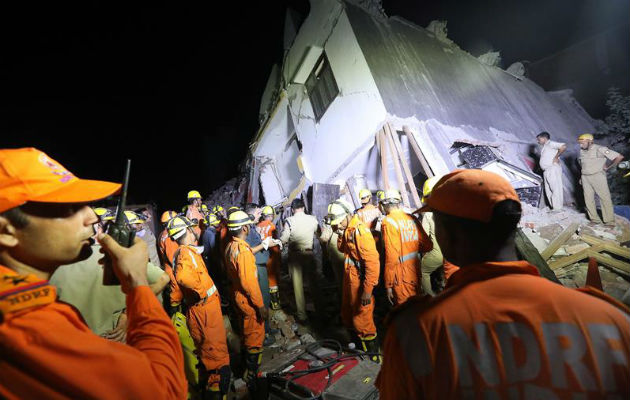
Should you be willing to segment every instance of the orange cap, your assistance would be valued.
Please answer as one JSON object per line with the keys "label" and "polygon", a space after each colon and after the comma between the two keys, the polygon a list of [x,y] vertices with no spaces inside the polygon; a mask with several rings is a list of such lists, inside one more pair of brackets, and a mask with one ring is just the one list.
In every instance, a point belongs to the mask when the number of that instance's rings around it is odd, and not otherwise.
{"label": "orange cap", "polygon": [[436,184],[425,206],[421,208],[418,212],[435,211],[462,218],[480,221],[486,223],[491,220],[494,206],[498,203],[505,200],[513,200],[520,203],[520,199],[511,184],[501,176],[492,172],[474,169],[464,169],[454,171],[442,177]]}
{"label": "orange cap", "polygon": [[109,182],[79,179],[60,164],[38,149],[32,148],[22,148],[20,149],[0,149],[0,212],[8,210],[22,205],[29,201],[59,203],[75,203],[90,202],[102,199],[119,191],[121,185]]}

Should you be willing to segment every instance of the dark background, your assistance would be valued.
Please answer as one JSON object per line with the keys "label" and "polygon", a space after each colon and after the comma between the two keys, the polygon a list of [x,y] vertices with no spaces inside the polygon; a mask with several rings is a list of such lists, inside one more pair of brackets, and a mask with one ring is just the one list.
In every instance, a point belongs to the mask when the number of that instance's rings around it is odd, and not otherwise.
{"label": "dark background", "polygon": [[[272,66],[282,58],[282,32],[286,7],[292,7],[306,16],[309,9],[308,1],[229,2],[225,4],[146,1],[127,2],[91,1],[58,4],[27,2],[0,7],[0,147],[36,146],[46,152],[80,177],[120,180],[125,157],[132,157],[131,203],[156,202],[160,209],[182,207],[188,190],[196,189],[205,195],[236,174],[238,165],[246,155],[249,142],[258,128],[259,101]],[[492,49],[501,51],[504,68],[519,60],[539,60],[611,27],[628,24],[629,0],[435,1],[384,1],[387,15],[400,15],[422,26],[434,19],[448,20],[449,37],[464,49],[477,56]],[[594,117],[602,117],[604,108],[589,110]]]}

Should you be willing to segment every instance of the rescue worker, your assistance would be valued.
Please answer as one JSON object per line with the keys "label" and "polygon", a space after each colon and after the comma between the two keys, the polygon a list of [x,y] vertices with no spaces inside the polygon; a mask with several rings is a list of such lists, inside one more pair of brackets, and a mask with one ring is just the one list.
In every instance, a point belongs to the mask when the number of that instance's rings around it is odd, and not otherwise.
{"label": "rescue worker", "polygon": [[376,382],[382,399],[536,398],[540,399],[627,398],[630,391],[630,351],[629,308],[595,288],[570,289],[541,277],[536,267],[518,258],[514,239],[521,212],[519,197],[508,181],[493,172],[471,169],[454,171],[439,179],[422,211],[434,212],[437,240],[446,258],[461,267],[448,281],[446,290],[435,298],[416,297],[394,311],[388,325],[384,348],[384,362]]}
{"label": "rescue worker", "polygon": [[359,196],[362,206],[356,212],[361,220],[370,230],[374,232],[376,227],[376,223],[382,215],[381,211],[377,207],[372,204],[372,194],[369,189],[361,189],[359,192]]}
{"label": "rescue worker", "polygon": [[347,329],[354,335],[358,336],[363,350],[370,353],[370,359],[376,362],[380,362],[379,350],[376,327],[374,322],[373,315],[375,304],[372,292],[379,279],[379,256],[376,250],[374,239],[369,229],[363,224],[358,216],[351,211],[352,206],[344,200],[338,200],[329,204],[327,216],[333,229],[339,230],[338,248],[345,254],[342,302],[342,320]]}
{"label": "rescue worker", "polygon": [[135,232],[135,236],[141,238],[147,245],[149,253],[149,259],[152,264],[156,265],[160,265],[160,258],[157,249],[157,245],[155,237],[150,229],[147,228],[145,223],[146,219],[145,215],[134,212],[135,211],[125,210],[124,215],[127,223]]}
{"label": "rescue worker", "polygon": [[195,344],[198,358],[199,381],[204,398],[213,399],[220,399],[227,395],[231,375],[229,355],[219,293],[212,279],[209,275],[199,250],[196,246],[198,239],[194,230],[195,223],[184,217],[175,217],[168,222],[167,230],[169,235],[179,246],[174,257],[174,275],[183,295],[186,312],[186,319],[190,334]]}
{"label": "rescue worker", "polygon": [[[273,238],[269,237],[265,239],[266,245],[263,245],[263,240],[258,232],[256,228],[256,221],[259,219],[261,211],[255,204],[248,204],[244,210],[250,217],[252,225],[246,238],[246,241],[250,247],[255,257],[257,271],[256,275],[263,299],[264,307],[270,309],[270,296],[267,269],[267,264],[269,260],[269,243],[273,242]],[[269,322],[265,320],[265,337],[264,346],[269,346],[275,342],[275,337],[271,334]]]}
{"label": "rescue worker", "polygon": [[188,205],[186,210],[185,215],[189,220],[194,221],[196,225],[194,229],[198,237],[201,237],[201,229],[199,225],[204,218],[204,216],[201,210],[202,198],[199,192],[195,190],[190,190],[187,195]]}
{"label": "rescue worker", "polygon": [[220,219],[226,218],[226,214],[224,208],[220,205],[215,205],[214,207],[213,205],[211,212],[215,215]]}
{"label": "rescue worker", "polygon": [[169,315],[170,315],[180,306],[183,296],[174,276],[173,261],[175,253],[179,246],[168,234],[167,226],[169,221],[177,216],[176,211],[165,211],[162,215],[160,220],[163,228],[158,241],[158,248],[162,266],[164,270],[168,275],[170,280],[168,288],[164,297],[164,301],[165,307]]}
{"label": "rescue worker", "polygon": [[[584,199],[589,219],[595,223],[599,223],[610,224],[614,224],[614,210],[606,175],[607,171],[615,167],[625,158],[620,154],[601,145],[593,144],[593,134],[583,134],[578,137],[578,142],[580,146],[580,156],[579,160],[581,167],[581,177],[580,182],[583,188]],[[599,198],[602,215],[602,219],[598,217],[595,201],[595,193]],[[608,159],[612,162],[607,165]]]}
{"label": "rescue worker", "polygon": [[563,208],[563,194],[562,167],[560,161],[560,155],[566,151],[567,147],[565,143],[561,143],[550,140],[550,134],[543,131],[536,136],[538,144],[541,146],[539,164],[543,172],[545,195],[552,210],[557,212]]}
{"label": "rescue worker", "polygon": [[268,311],[264,304],[262,295],[257,278],[257,270],[254,255],[251,248],[246,241],[247,236],[251,227],[251,217],[243,211],[238,210],[231,213],[228,218],[228,226],[231,238],[227,246],[225,256],[227,263],[227,272],[232,284],[234,299],[238,311],[242,319],[243,342],[246,352],[245,360],[246,368],[243,379],[252,386],[262,359],[263,344],[265,337],[264,321],[268,318]]}
{"label": "rescue worker", "polygon": [[[205,223],[207,227],[202,234],[201,243],[203,247],[203,252],[202,254],[206,265],[211,276],[217,285],[224,278],[220,267],[218,237],[217,227],[219,226],[220,222],[219,218],[214,214],[208,214],[205,218]],[[219,292],[225,294],[220,286],[219,288]]]}
{"label": "rescue worker", "polygon": [[401,196],[398,190],[390,189],[385,192],[382,203],[386,216],[382,222],[382,234],[385,252],[384,281],[388,300],[391,304],[396,305],[404,303],[407,299],[419,293],[420,261],[423,253],[432,249],[432,245],[419,220],[413,216],[400,209]]}
{"label": "rescue worker", "polygon": [[[440,268],[443,268],[443,272],[437,271],[441,273],[438,279],[438,290],[443,289],[445,283],[458,268],[446,260],[444,258],[436,239],[434,218],[432,211],[422,213],[422,226],[427,235],[430,239],[432,243],[432,249],[424,254],[421,260],[421,285],[424,293],[434,297],[437,293],[433,287],[431,277],[434,272]],[[434,176],[427,179],[423,185],[423,191],[422,203],[426,204],[433,188],[441,177]]]}
{"label": "rescue worker", "polygon": [[307,320],[306,307],[306,302],[304,294],[304,284],[303,279],[305,273],[314,302],[316,310],[319,309],[320,301],[320,297],[318,279],[317,263],[313,251],[314,237],[319,228],[317,219],[313,216],[305,213],[305,205],[303,200],[297,198],[292,201],[291,206],[293,215],[287,218],[284,224],[280,239],[283,245],[288,246],[288,267],[292,280],[296,305],[298,321],[303,322]]}
{"label": "rescue worker", "polygon": [[[278,283],[281,264],[281,250],[279,246],[276,246],[269,248],[269,258],[266,265],[267,271],[271,309],[278,310],[281,308],[279,294],[279,288]],[[277,239],[277,232],[276,227],[273,221],[275,214],[273,207],[267,205],[262,208],[261,215],[261,219],[256,228],[262,240],[264,240],[269,237],[273,239]]]}
{"label": "rescue worker", "polygon": [[146,274],[148,255],[145,242],[137,238],[130,248],[121,247],[110,236],[101,233],[97,238],[111,261],[111,267],[121,283],[120,288],[126,295],[128,325],[126,345],[105,340],[92,333],[74,308],[56,300],[56,289],[46,281],[59,266],[87,259],[91,254],[91,241],[98,218],[87,204],[107,197],[120,191],[120,184],[79,179],[59,163],[35,148],[0,149],[0,347],[2,370],[0,377],[0,397],[29,399],[98,397],[104,399],[182,399],[186,397],[187,387],[183,369],[183,356],[176,332],[155,296],[148,287]]}
{"label": "rescue worker", "polygon": [[323,249],[325,249],[324,253],[330,264],[337,288],[336,296],[338,296],[336,303],[336,310],[339,317],[341,316],[341,309],[343,288],[344,266],[345,254],[339,250],[338,245],[339,233],[331,227],[329,218],[325,216],[322,222],[319,240]]}
{"label": "rescue worker", "polygon": [[[126,339],[127,323],[127,317],[125,309],[126,297],[117,286],[103,285],[103,269],[97,261],[103,256],[100,252],[101,246],[95,242],[92,246],[92,255],[87,259],[58,268],[49,278],[49,282],[58,288],[58,299],[75,307],[79,312],[89,328],[96,334],[108,339],[124,343]],[[147,281],[152,292],[159,298],[169,281],[169,277],[160,267],[149,262],[147,266]],[[94,212],[100,217],[95,227],[97,234],[105,232],[105,224],[115,219],[115,214],[105,208],[95,208]]]}

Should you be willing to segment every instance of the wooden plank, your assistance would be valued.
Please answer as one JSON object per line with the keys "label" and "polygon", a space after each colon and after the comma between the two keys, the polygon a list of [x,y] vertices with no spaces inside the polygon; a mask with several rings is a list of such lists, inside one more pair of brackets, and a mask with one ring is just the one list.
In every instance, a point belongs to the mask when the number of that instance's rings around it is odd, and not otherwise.
{"label": "wooden plank", "polygon": [[521,257],[537,268],[541,276],[546,278],[555,283],[561,284],[553,271],[543,258],[535,247],[520,228],[516,232],[515,241],[516,247]]}
{"label": "wooden plank", "polygon": [[604,255],[594,251],[590,250],[588,256],[596,259],[599,264],[602,264],[613,269],[617,272],[622,274],[626,276],[630,275],[630,264]]}
{"label": "wooden plank", "polygon": [[560,258],[553,262],[549,263],[549,267],[553,270],[556,270],[564,267],[578,262],[588,257],[590,252],[597,253],[603,250],[603,246],[594,246],[587,249],[582,250],[575,254],[570,256]]}
{"label": "wooden plank", "polygon": [[387,144],[384,138],[384,131],[380,129],[377,133],[377,139],[379,146],[379,151],[381,164],[381,168],[382,178],[384,186],[384,190],[390,189],[390,185],[388,173],[387,154]]}
{"label": "wooden plank", "polygon": [[401,164],[407,183],[410,192],[411,192],[416,208],[420,208],[422,206],[418,192],[415,186],[409,165],[406,160],[403,153],[402,148],[398,134],[395,130],[393,130],[390,124],[386,123],[386,129],[389,133],[393,140],[394,146],[400,160]]}
{"label": "wooden plank", "polygon": [[577,229],[580,225],[577,223],[572,223],[561,233],[555,238],[541,254],[541,255],[544,260],[548,260],[573,234]]}
{"label": "wooden plank", "polygon": [[609,240],[604,239],[596,237],[586,234],[580,234],[579,236],[582,241],[591,245],[604,245],[604,251],[609,252],[618,256],[628,259],[630,259],[630,249],[621,246]]}
{"label": "wooden plank", "polygon": [[406,135],[410,144],[416,155],[423,169],[426,176],[431,178],[434,174],[428,163],[413,134],[407,126],[403,126],[403,131]]}
{"label": "wooden plank", "polygon": [[393,162],[396,177],[401,195],[402,197],[404,207],[410,207],[409,200],[403,177],[401,168],[398,157],[397,157],[392,137],[387,132],[386,124],[384,128],[384,137],[386,137],[389,145],[390,154]]}

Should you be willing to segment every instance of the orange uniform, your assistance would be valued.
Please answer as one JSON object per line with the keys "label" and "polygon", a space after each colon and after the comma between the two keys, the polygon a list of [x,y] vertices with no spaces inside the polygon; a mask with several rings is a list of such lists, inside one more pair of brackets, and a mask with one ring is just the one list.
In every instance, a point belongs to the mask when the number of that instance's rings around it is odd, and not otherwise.
{"label": "orange uniform", "polygon": [[181,290],[175,279],[172,266],[174,256],[179,246],[176,241],[175,241],[170,238],[166,229],[164,229],[160,235],[158,243],[158,247],[160,251],[160,257],[163,263],[163,268],[170,278],[169,289],[170,305],[179,305],[182,300],[182,295]]}
{"label": "orange uniform", "polygon": [[248,350],[262,348],[265,336],[264,321],[259,319],[257,313],[257,309],[264,307],[263,298],[257,278],[257,268],[255,262],[255,257],[251,250],[251,248],[247,242],[237,237],[232,237],[226,249],[227,271],[233,286],[235,303],[243,318],[243,325],[244,345]]}
{"label": "orange uniform", "polygon": [[191,221],[195,220],[197,224],[193,229],[199,238],[201,236],[201,225],[204,220],[204,216],[200,209],[194,205],[189,205],[186,211],[186,217]]}
{"label": "orange uniform", "polygon": [[370,203],[368,203],[361,208],[356,211],[356,213],[359,217],[359,218],[369,229],[373,231],[375,229],[377,221],[382,215],[381,211],[377,207]]}
{"label": "orange uniform", "polygon": [[374,239],[370,231],[355,214],[351,219],[343,235],[339,235],[338,248],[345,254],[342,302],[342,317],[344,325],[349,329],[354,329],[358,334],[362,338],[376,335],[376,329],[373,318],[374,304],[374,296],[366,307],[361,304],[361,294],[366,293],[372,294],[374,286],[378,284],[380,265]]}
{"label": "orange uniform", "polygon": [[0,397],[8,399],[32,399],[91,398],[114,399],[128,398],[139,399],[186,399],[187,389],[181,346],[171,322],[154,295],[146,285],[131,290],[126,299],[128,323],[126,344],[110,341],[93,334],[73,307],[56,301],[56,288],[33,275],[19,275],[6,267],[0,266],[0,312],[3,318],[0,324]]}
{"label": "orange uniform", "polygon": [[408,298],[419,294],[420,278],[420,254],[432,250],[432,242],[424,230],[419,220],[400,209],[394,209],[382,220],[382,234],[385,251],[385,268],[384,277],[385,287],[393,289],[395,304],[403,304]]}
{"label": "orange uniform", "polygon": [[229,355],[227,347],[226,334],[220,304],[220,298],[215,285],[208,273],[202,257],[194,246],[185,245],[180,247],[176,257],[175,277],[181,288],[187,308],[187,322],[191,336],[195,344],[198,356],[205,370],[208,374],[208,388],[214,385],[218,387],[220,380],[220,367],[229,366]]}
{"label": "orange uniform", "polygon": [[[269,287],[273,289],[278,287],[278,277],[280,269],[281,259],[281,255],[280,248],[277,246],[269,248],[270,255],[267,263],[268,279]],[[277,233],[275,224],[271,221],[267,220],[263,220],[257,224],[257,230],[263,241],[268,237],[276,238]]]}
{"label": "orange uniform", "polygon": [[630,318],[627,307],[595,289],[586,289],[592,296],[562,286],[540,277],[535,267],[523,261],[476,263],[460,269],[449,280],[445,292],[433,298],[415,298],[396,310],[388,328],[384,351],[384,362],[376,382],[382,399],[452,399],[467,398],[550,399],[627,398],[630,391]]}

